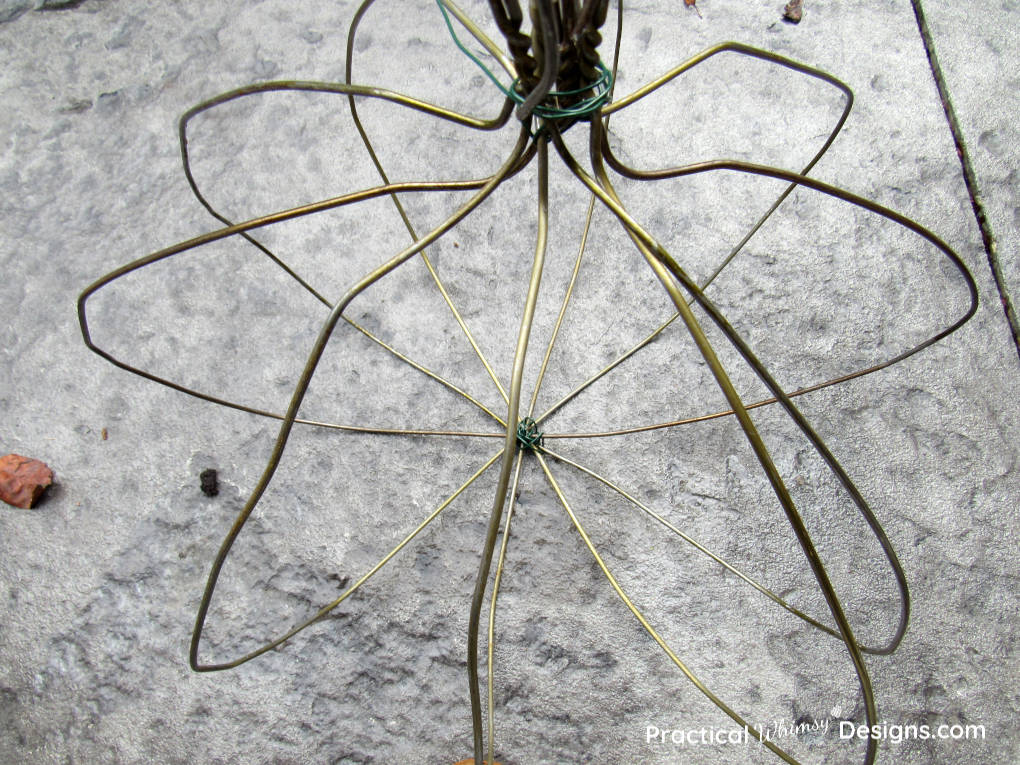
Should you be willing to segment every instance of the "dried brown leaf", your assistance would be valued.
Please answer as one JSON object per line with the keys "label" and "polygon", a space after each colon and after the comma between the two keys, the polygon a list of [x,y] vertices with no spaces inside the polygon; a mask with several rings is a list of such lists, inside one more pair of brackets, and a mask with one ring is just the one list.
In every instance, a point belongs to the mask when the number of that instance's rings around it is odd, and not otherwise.
{"label": "dried brown leaf", "polygon": [[0,458],[0,499],[13,506],[27,509],[33,507],[43,492],[53,481],[53,472],[44,462],[15,454],[9,454]]}

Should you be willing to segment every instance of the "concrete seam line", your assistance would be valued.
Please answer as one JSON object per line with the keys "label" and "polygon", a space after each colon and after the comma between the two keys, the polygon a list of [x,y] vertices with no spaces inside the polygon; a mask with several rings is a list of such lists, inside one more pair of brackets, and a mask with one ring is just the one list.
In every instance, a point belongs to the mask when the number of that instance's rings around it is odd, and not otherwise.
{"label": "concrete seam line", "polygon": [[961,164],[965,182],[994,281],[999,294],[1000,302],[1012,335],[1013,342],[1020,357],[1020,326],[1006,285],[998,255],[996,240],[987,217],[976,177],[964,139],[936,53],[933,39],[920,0],[911,0],[920,34]]}

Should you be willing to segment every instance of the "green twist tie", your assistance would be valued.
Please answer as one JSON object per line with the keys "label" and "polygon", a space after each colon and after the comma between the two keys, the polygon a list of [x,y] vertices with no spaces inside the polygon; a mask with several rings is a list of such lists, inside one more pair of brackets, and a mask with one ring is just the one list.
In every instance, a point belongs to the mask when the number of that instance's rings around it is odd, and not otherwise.
{"label": "green twist tie", "polygon": [[533,449],[542,445],[543,433],[539,431],[537,422],[531,416],[521,419],[518,425],[516,434],[517,440],[523,448],[529,449]]}

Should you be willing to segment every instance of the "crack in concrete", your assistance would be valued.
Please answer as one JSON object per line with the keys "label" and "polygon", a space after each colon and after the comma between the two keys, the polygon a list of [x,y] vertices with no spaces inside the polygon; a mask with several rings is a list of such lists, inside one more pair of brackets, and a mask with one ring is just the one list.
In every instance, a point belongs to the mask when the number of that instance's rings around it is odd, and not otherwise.
{"label": "crack in concrete", "polygon": [[998,291],[1001,305],[1011,332],[1014,344],[1020,357],[1020,326],[1005,281],[998,255],[997,244],[983,204],[977,180],[964,139],[935,50],[934,42],[924,14],[921,0],[911,0],[919,31],[961,164],[965,182],[994,281]]}

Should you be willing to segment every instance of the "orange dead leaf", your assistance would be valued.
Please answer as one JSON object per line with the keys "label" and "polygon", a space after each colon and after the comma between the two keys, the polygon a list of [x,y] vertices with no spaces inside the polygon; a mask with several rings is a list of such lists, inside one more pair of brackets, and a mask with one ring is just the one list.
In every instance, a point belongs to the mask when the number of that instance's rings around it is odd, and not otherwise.
{"label": "orange dead leaf", "polygon": [[0,499],[15,507],[26,509],[33,507],[39,499],[43,492],[53,481],[53,471],[44,463],[36,459],[28,458],[15,454],[9,454],[0,458]]}

